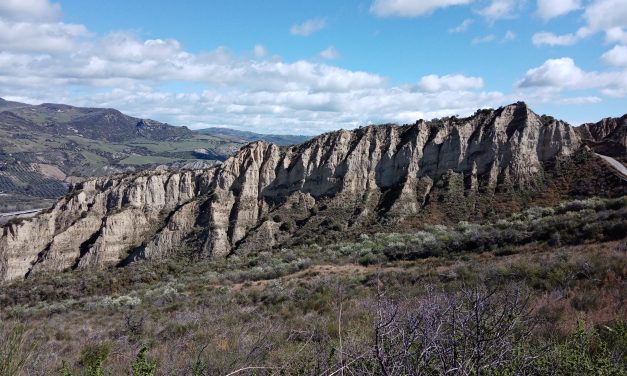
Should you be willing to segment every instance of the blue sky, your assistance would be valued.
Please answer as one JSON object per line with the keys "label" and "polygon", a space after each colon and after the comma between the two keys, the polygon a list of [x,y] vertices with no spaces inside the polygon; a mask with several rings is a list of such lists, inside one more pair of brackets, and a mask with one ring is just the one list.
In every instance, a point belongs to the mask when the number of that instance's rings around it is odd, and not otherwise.
{"label": "blue sky", "polygon": [[627,0],[451,0],[241,1],[168,1],[121,0],[96,1],[3,0],[0,4],[0,97],[33,103],[58,102],[78,105],[115,107],[129,114],[196,128],[222,126],[267,133],[291,133],[310,134],[373,123],[390,122],[407,123],[422,118],[470,114],[478,108],[494,107],[525,99],[537,113],[547,113],[576,124],[627,113]]}

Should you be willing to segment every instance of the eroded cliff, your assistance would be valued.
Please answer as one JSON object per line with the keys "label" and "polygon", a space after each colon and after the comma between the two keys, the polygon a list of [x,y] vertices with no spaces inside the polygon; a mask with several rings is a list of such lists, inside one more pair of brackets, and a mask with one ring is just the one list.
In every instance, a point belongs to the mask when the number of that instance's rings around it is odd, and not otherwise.
{"label": "eroded cliff", "polygon": [[340,131],[324,134],[300,145],[285,148],[262,142],[251,143],[220,165],[206,170],[184,171],[164,171],[99,178],[78,185],[51,209],[35,218],[5,226],[0,234],[0,280],[20,278],[39,272],[120,264],[142,259],[161,258],[184,249],[208,257],[224,257],[230,253],[277,245],[324,226],[345,229],[413,217],[435,205],[451,205],[446,199],[469,201],[476,195],[494,195],[502,186],[518,189],[534,185],[546,167],[570,158],[581,146],[580,138],[572,127],[560,121],[536,115],[522,102],[494,110],[482,110],[467,119],[449,118],[403,126],[371,126],[351,131]]}

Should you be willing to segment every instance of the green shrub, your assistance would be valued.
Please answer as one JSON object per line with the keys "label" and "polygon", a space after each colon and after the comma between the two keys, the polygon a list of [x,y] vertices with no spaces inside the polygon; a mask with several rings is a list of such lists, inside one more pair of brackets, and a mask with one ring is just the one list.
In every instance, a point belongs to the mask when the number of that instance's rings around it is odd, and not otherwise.
{"label": "green shrub", "polygon": [[132,376],[152,376],[156,375],[157,365],[156,361],[150,360],[147,356],[148,349],[144,346],[140,351],[137,356],[132,366]]}
{"label": "green shrub", "polygon": [[596,329],[586,330],[580,321],[578,331],[572,335],[563,343],[549,348],[537,361],[534,374],[543,375],[571,376],[571,375],[580,376],[595,375],[602,376],[616,376],[625,375],[625,364],[618,362],[611,358],[611,352],[608,350],[607,343],[602,340]]}
{"label": "green shrub", "polygon": [[108,343],[102,343],[100,344],[88,345],[82,350],[81,357],[79,364],[83,367],[85,376],[104,376],[104,364],[111,350],[111,345]]}

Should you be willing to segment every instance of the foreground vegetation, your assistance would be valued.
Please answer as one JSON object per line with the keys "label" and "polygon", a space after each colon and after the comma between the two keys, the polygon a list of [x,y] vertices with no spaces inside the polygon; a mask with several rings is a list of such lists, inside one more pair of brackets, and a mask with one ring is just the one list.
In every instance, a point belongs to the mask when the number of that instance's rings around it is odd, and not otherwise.
{"label": "foreground vegetation", "polygon": [[364,234],[359,241],[334,244],[305,244],[293,248],[234,255],[225,260],[191,260],[188,254],[160,262],[140,263],[124,268],[43,275],[0,288],[0,375],[127,375],[275,375],[440,375],[625,375],[627,362],[627,316],[625,307],[627,262],[627,197],[616,199],[595,199],[568,202],[554,208],[534,208],[495,223],[481,225],[461,222],[454,226],[424,226],[409,233]]}

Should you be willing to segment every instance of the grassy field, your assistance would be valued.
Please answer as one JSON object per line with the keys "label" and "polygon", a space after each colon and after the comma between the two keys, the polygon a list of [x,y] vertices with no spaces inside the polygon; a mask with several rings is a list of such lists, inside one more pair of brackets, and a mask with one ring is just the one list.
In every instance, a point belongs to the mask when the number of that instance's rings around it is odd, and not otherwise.
{"label": "grassy field", "polygon": [[180,159],[177,159],[159,156],[132,155],[118,162],[122,165],[133,165],[138,166],[152,164],[165,164],[180,161]]}
{"label": "grassy field", "polygon": [[0,368],[10,348],[13,361],[24,360],[19,369],[23,374],[126,375],[142,367],[147,375],[224,375],[234,372],[245,375],[337,375],[442,374],[453,365],[466,375],[625,375],[627,354],[627,315],[625,307],[627,264],[627,199],[594,199],[567,202],[553,208],[533,208],[494,223],[421,226],[403,233],[364,234],[358,241],[329,244],[306,244],[214,259],[197,258],[194,250],[181,248],[179,256],[161,261],[136,263],[128,267],[40,275],[0,288],[0,315],[3,338],[15,338],[0,345]]}

